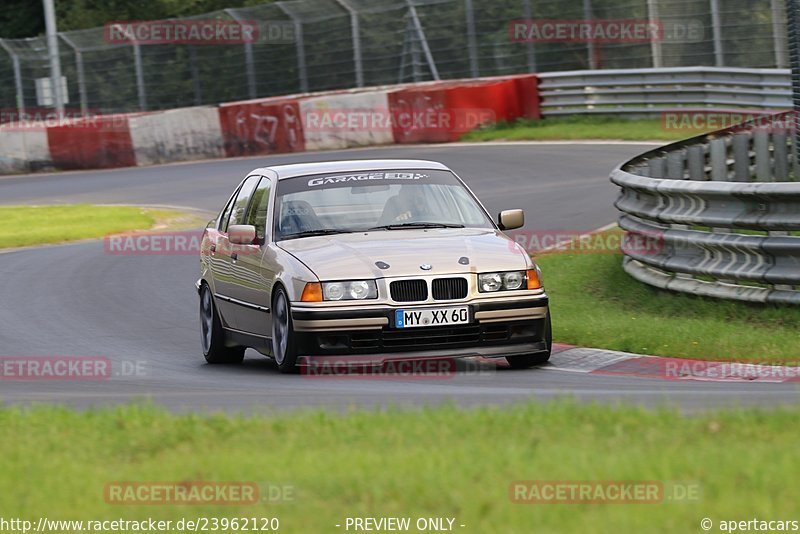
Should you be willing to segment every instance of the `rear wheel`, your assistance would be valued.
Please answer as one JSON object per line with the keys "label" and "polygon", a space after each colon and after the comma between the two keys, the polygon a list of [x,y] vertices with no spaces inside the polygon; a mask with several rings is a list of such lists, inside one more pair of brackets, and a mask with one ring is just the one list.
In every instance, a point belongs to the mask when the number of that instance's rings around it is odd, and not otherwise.
{"label": "rear wheel", "polygon": [[203,285],[200,297],[200,310],[202,345],[206,361],[211,364],[238,364],[244,360],[245,347],[226,347],[225,333],[214,305],[212,294],[208,286]]}
{"label": "rear wheel", "polygon": [[297,371],[296,363],[298,358],[289,302],[285,291],[282,287],[278,287],[273,298],[272,323],[272,343],[273,355],[280,371],[284,373],[293,373]]}
{"label": "rear wheel", "polygon": [[543,364],[548,362],[551,356],[552,344],[552,329],[549,311],[545,323],[545,332],[544,336],[547,348],[546,351],[527,355],[508,357],[506,359],[510,367],[514,369],[526,369],[534,366]]}

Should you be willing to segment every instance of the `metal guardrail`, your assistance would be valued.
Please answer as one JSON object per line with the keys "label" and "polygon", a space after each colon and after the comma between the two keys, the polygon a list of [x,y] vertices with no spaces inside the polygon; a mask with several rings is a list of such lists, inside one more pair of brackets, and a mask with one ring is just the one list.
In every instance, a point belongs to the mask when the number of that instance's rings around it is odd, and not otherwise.
{"label": "metal guardrail", "polygon": [[542,99],[542,113],[547,116],[594,113],[614,113],[651,114],[683,107],[722,108],[741,107],[760,109],[790,109],[792,102],[791,78],[789,69],[759,69],[700,67],[680,67],[682,68],[626,69],[542,73],[540,88]]}
{"label": "metal guardrail", "polygon": [[[619,225],[626,231],[624,269],[635,279],[660,288],[705,296],[755,302],[800,304],[800,182],[795,181],[800,174],[800,163],[793,150],[791,132],[760,130],[751,125],[744,128],[733,128],[668,145],[641,155],[615,169],[610,180],[622,188],[621,194],[615,205],[623,213]],[[776,116],[789,122],[792,114]]]}

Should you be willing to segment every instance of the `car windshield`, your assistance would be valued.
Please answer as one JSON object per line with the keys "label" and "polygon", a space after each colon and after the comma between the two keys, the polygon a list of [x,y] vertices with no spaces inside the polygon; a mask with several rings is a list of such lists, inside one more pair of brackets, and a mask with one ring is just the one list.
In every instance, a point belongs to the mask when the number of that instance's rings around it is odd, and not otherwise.
{"label": "car windshield", "polygon": [[493,228],[492,224],[484,211],[465,187],[451,172],[439,170],[409,171],[410,170],[328,174],[285,179],[279,182],[276,205],[275,228],[276,241],[318,235],[374,230],[396,230],[422,228]]}

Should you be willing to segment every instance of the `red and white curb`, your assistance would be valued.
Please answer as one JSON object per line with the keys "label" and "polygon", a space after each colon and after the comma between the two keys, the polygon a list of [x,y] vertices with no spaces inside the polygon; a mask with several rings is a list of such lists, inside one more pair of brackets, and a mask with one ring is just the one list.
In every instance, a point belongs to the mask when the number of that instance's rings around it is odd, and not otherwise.
{"label": "red and white curb", "polygon": [[550,364],[541,368],[546,370],[659,379],[713,382],[745,382],[768,383],[800,382],[800,367],[753,364],[749,363],[708,361],[666,357],[646,356],[609,350],[573,347],[568,345],[554,344]]}

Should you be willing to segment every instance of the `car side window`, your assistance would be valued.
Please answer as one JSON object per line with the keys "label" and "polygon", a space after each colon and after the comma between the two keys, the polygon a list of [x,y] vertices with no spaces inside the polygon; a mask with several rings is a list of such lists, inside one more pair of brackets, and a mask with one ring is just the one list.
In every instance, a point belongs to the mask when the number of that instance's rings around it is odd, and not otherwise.
{"label": "car side window", "polygon": [[[235,200],[235,194],[228,202],[222,212],[219,216],[217,220],[217,227],[219,231],[223,232],[227,232],[227,226],[230,215],[231,210]],[[238,195],[238,189],[237,192]]]}
{"label": "car side window", "polygon": [[269,205],[271,186],[271,180],[264,176],[252,196],[252,201],[244,224],[251,225],[256,228],[256,235],[260,243],[265,243],[266,235],[267,214]]}
{"label": "car side window", "polygon": [[245,220],[248,204],[252,194],[258,183],[260,176],[250,176],[243,184],[233,203],[229,219],[223,231],[227,232],[228,228],[233,225],[238,225],[245,224]]}

